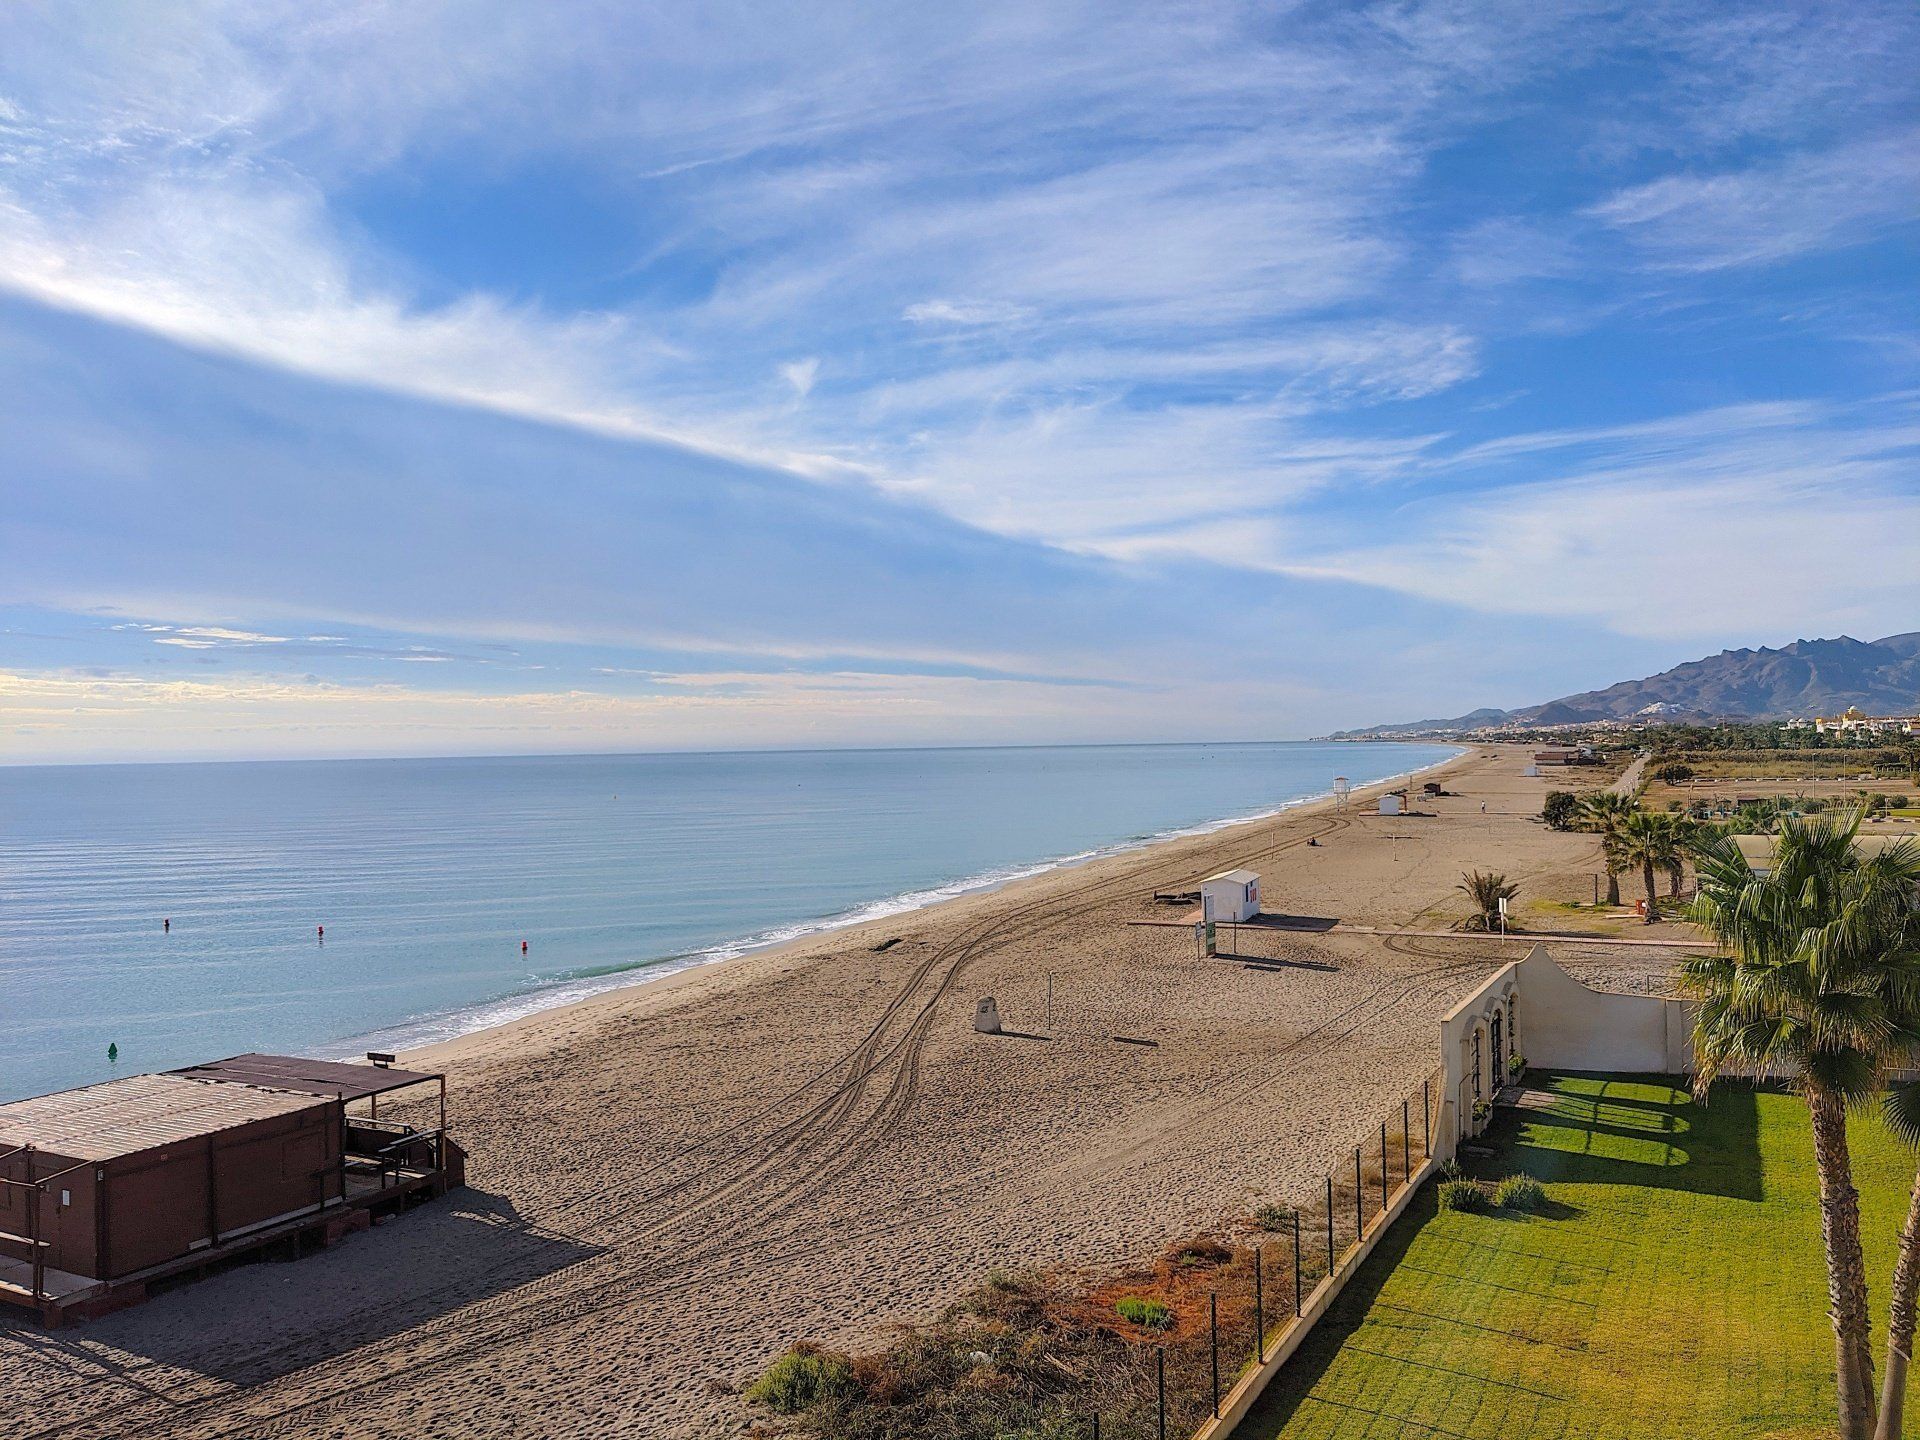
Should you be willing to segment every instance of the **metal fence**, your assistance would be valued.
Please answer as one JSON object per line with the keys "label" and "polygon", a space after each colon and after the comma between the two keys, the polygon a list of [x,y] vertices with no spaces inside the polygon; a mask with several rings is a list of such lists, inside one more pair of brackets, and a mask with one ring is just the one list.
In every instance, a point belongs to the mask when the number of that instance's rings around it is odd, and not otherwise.
{"label": "metal fence", "polygon": [[1132,1392],[1107,1409],[1087,1414],[1084,1433],[1097,1440],[1179,1440],[1219,1416],[1232,1386],[1250,1369],[1264,1363],[1312,1303],[1316,1289],[1331,1276],[1344,1281],[1370,1228],[1376,1227],[1432,1152],[1442,1099],[1443,1071],[1438,1070],[1372,1126],[1310,1193],[1293,1197],[1284,1217],[1269,1214],[1260,1239],[1235,1248],[1233,1260],[1210,1272],[1203,1320],[1179,1313],[1176,1334],[1161,1344],[1139,1346],[1132,1368]]}

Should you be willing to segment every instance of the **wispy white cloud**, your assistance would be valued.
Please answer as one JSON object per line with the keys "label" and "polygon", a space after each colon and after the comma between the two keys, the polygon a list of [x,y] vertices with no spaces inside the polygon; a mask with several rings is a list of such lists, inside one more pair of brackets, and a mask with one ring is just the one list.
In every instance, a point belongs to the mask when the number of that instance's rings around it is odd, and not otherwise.
{"label": "wispy white cloud", "polygon": [[[1783,261],[1911,233],[1913,14],[1882,0],[1831,10],[1424,3],[1324,8],[1025,6],[763,9],[512,5],[108,4],[0,14],[0,346],[11,440],[45,493],[6,516],[21,562],[0,572],[0,600],[170,618],[139,641],[157,662],[213,669],[319,648],[444,684],[468,641],[613,649],[583,673],[661,672],[662,652],[855,671],[868,662],[1089,680],[1127,671],[1113,634],[1155,645],[1230,610],[1255,634],[1323,604],[1378,653],[1391,617],[1417,603],[1568,618],[1647,636],[1724,623],[1744,635],[1788,604],[1742,576],[1714,587],[1680,562],[1649,510],[1745,549],[1770,576],[1797,552],[1835,566],[1878,525],[1904,524],[1912,476],[1887,457],[1901,426],[1848,412],[1871,343],[1874,386],[1897,387],[1914,361],[1897,297],[1771,291]],[[1781,316],[1826,348],[1783,367],[1753,355],[1754,326],[1713,333],[1731,314]],[[1878,573],[1828,588],[1832,616],[1893,605],[1907,592]],[[91,318],[43,350],[43,306]],[[361,624],[405,637],[376,645],[323,638]],[[1495,528],[1555,559],[1543,566],[1487,538]],[[142,334],[223,359],[133,349]]]}
{"label": "wispy white cloud", "polygon": [[1734,171],[1674,174],[1620,191],[1591,208],[1590,214],[1629,237],[1656,264],[1682,270],[1706,270],[1779,262],[1804,254],[1866,242],[1894,224],[1911,222],[1916,215],[1915,194],[1920,191],[1920,131],[1908,131]]}
{"label": "wispy white cloud", "polygon": [[1920,449],[1920,414],[1906,396],[1873,406],[1811,415],[1807,406],[1747,406],[1649,424],[1515,436],[1432,461],[1434,477],[1486,468],[1517,456],[1549,456],[1547,478],[1461,492],[1455,486],[1398,510],[1389,530],[1343,525],[1329,544],[1299,544],[1282,567],[1293,573],[1376,585],[1488,612],[1595,619],[1627,633],[1662,639],[1901,630],[1920,609],[1920,496],[1911,483],[1913,455]]}

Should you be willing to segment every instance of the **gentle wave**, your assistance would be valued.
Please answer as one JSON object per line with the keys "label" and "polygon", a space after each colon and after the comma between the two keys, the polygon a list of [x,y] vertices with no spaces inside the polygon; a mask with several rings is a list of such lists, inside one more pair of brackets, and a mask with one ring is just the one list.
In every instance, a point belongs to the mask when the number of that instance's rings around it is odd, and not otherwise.
{"label": "gentle wave", "polygon": [[[946,884],[877,899],[827,917],[778,926],[685,953],[563,973],[530,989],[415,1018],[313,1049],[322,1058],[354,1058],[368,1049],[403,1051],[445,1042],[618,990],[664,979],[694,969],[892,916],[911,913],[964,896],[988,892],[1030,878],[1174,840],[1207,834],[1266,819],[1333,797],[1330,789],[1287,800],[1278,806],[1174,828],[1029,864],[996,868]],[[1407,780],[1451,762],[1462,750],[1434,763],[1365,782],[1362,789]]]}

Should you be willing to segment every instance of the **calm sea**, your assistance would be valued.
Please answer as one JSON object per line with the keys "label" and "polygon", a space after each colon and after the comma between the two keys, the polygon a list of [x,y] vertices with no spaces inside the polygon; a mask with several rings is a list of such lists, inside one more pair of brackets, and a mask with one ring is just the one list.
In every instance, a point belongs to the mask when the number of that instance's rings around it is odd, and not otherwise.
{"label": "calm sea", "polygon": [[0,768],[0,1099],[253,1049],[338,1054],[421,1043],[805,933],[894,913],[1130,845],[1279,809],[1328,790],[1337,773],[1359,784],[1435,764],[1454,751],[1441,745],[1274,743],[64,767]]}

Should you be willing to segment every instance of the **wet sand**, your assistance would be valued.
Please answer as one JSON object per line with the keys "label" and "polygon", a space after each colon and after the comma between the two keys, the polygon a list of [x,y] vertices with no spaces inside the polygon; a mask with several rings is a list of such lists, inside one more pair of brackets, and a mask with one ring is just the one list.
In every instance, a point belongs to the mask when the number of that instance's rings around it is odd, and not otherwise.
{"label": "wet sand", "polygon": [[[711,1436],[737,1431],[744,1412],[734,1391],[797,1337],[857,1345],[889,1322],[927,1315],[996,1266],[1125,1264],[1194,1229],[1230,1224],[1262,1200],[1298,1196],[1437,1063],[1437,1019],[1481,974],[1522,952],[1496,941],[1241,927],[1237,957],[1200,958],[1187,931],[1128,923],[1169,914],[1150,897],[1238,864],[1260,871],[1267,911],[1386,928],[1443,930],[1460,912],[1460,871],[1501,869],[1522,885],[1521,914],[1536,930],[1592,924],[1554,904],[1588,898],[1598,848],[1592,837],[1550,833],[1535,818],[1550,780],[1523,778],[1524,751],[1479,747],[1432,775],[1457,794],[1417,804],[1427,815],[1379,817],[1368,794],[1139,850],[552,1010],[405,1057],[450,1072],[454,1132],[470,1151],[469,1188],[297,1263],[249,1265],[69,1331],[0,1320],[0,1413],[16,1436]],[[1567,942],[1553,948],[1579,974],[1621,984],[1667,970],[1674,953]],[[995,995],[1010,1035],[978,1036],[970,1023],[979,996]]]}

